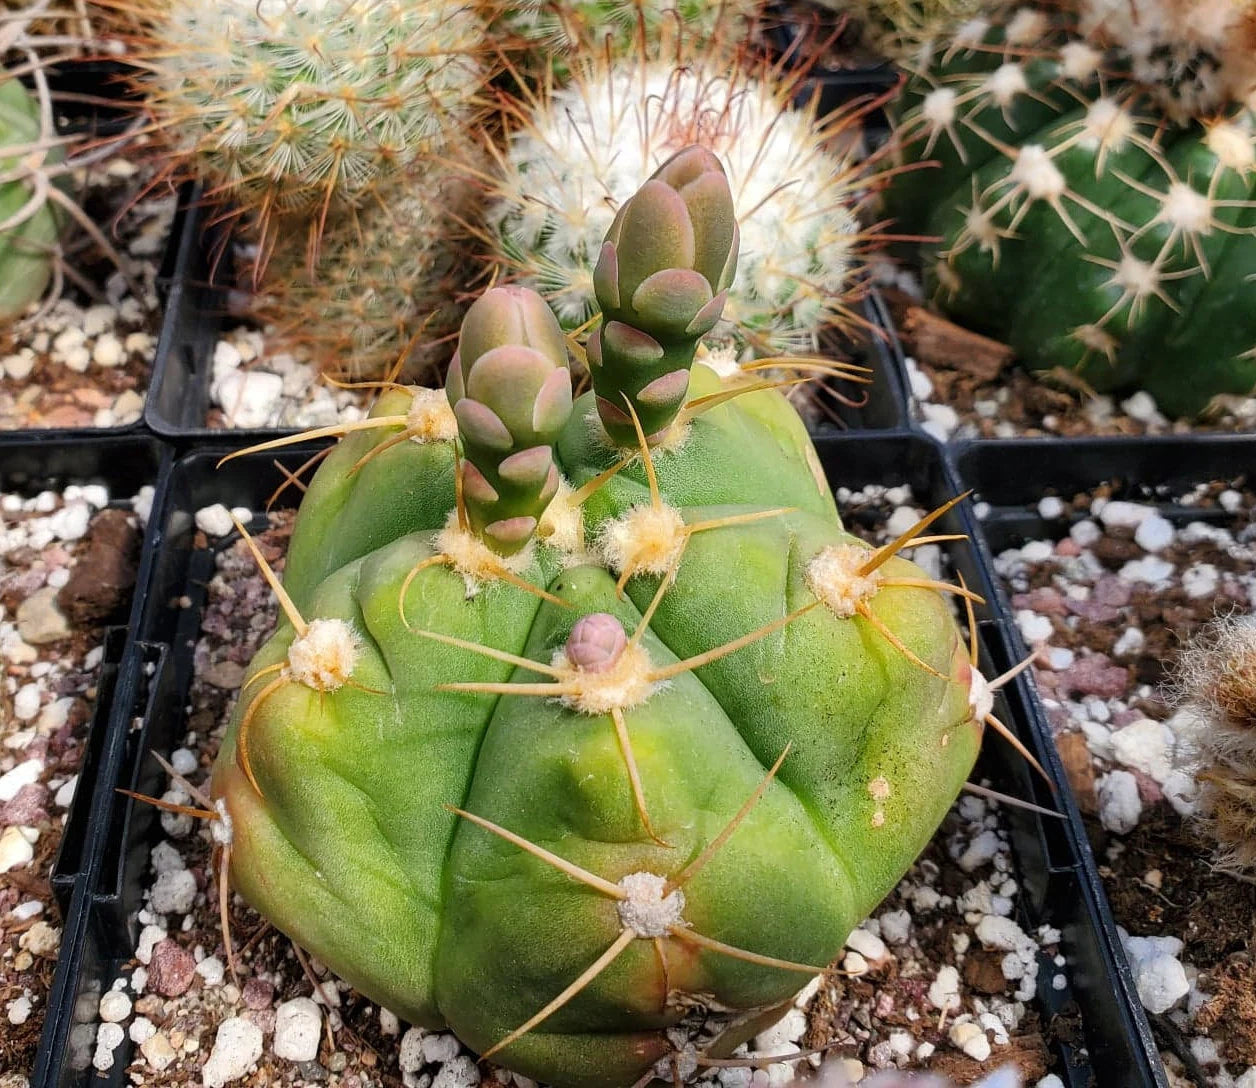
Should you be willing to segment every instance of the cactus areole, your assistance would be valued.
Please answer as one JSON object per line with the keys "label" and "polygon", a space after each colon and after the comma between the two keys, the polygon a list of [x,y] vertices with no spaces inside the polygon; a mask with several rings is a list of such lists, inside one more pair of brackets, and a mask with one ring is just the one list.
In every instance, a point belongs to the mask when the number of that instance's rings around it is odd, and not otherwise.
{"label": "cactus areole", "polygon": [[975,669],[941,587],[889,546],[876,550],[845,532],[802,423],[775,389],[731,387],[691,356],[732,275],[737,242],[723,170],[710,154],[692,147],[664,165],[621,212],[607,242],[598,288],[606,308],[591,392],[572,401],[565,339],[540,296],[519,287],[493,287],[467,313],[445,398],[430,390],[389,390],[368,420],[352,424],[309,484],[294,531],[280,596],[287,618],[253,661],[213,774],[212,795],[232,886],[278,927],[373,1000],[419,1026],[448,1027],[485,1058],[554,1086],[626,1086],[715,1045],[734,1046],[835,958],[850,932],[898,881],[938,826],[973,765],[983,729],[970,699]]}
{"label": "cactus areole", "polygon": [[1097,392],[1148,391],[1166,414],[1183,417],[1200,413],[1219,395],[1247,395],[1256,387],[1256,310],[1249,304],[1256,261],[1256,117],[1244,104],[1211,108],[1202,121],[1180,118],[1163,103],[1166,87],[1147,87],[1119,76],[1120,60],[1027,8],[997,27],[976,19],[937,49],[935,56],[908,85],[897,137],[905,161],[926,167],[898,175],[886,196],[890,212],[903,230],[941,239],[926,250],[925,275],[931,294],[943,309],[968,326],[1007,341],[1031,370],[1073,372]]}

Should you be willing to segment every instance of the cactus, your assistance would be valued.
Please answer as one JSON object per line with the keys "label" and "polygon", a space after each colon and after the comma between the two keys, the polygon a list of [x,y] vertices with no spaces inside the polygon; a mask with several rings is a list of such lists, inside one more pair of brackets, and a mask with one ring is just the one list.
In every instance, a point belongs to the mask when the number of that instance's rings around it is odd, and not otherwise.
{"label": "cactus", "polygon": [[1249,0],[1082,0],[1078,3],[1081,32],[1099,45],[1114,49],[1129,66],[1133,78],[1151,89],[1161,107],[1176,121],[1206,115],[1229,104],[1246,101],[1256,90],[1256,4]]}
{"label": "cactus", "polygon": [[1199,720],[1195,734],[1198,757],[1195,776],[1199,789],[1197,814],[1200,826],[1216,843],[1216,861],[1220,868],[1249,878],[1256,874],[1256,621],[1251,615],[1234,615],[1211,624],[1185,645],[1173,679],[1178,701]]}
{"label": "cactus", "polygon": [[1038,12],[1022,9],[1001,26],[970,23],[909,87],[898,137],[905,162],[940,166],[899,175],[886,193],[890,214],[908,231],[942,239],[924,255],[927,286],[942,309],[978,331],[1006,340],[1033,371],[1070,370],[1099,393],[1146,389],[1164,412],[1178,416],[1198,414],[1218,394],[1248,394],[1256,383],[1256,315],[1243,303],[1256,268],[1256,119],[1247,107],[1234,104],[1203,120],[1174,126],[1141,84],[1118,76],[1100,49]]}
{"label": "cactus", "polygon": [[[310,482],[294,530],[282,586],[270,573],[287,619],[253,661],[213,772],[210,801],[222,872],[266,917],[371,998],[421,1026],[447,1025],[483,1056],[553,1085],[626,1085],[667,1064],[690,1029],[737,1044],[753,1019],[787,1000],[837,955],[849,931],[893,887],[942,819],[972,765],[993,700],[959,632],[941,585],[898,556],[945,508],[878,550],[845,533],[803,427],[775,389],[746,388],[733,397],[701,362],[693,364],[687,399],[643,397],[635,370],[603,362],[598,388],[571,403],[564,339],[540,296],[517,286],[492,288],[466,314],[447,392],[389,387],[370,418],[327,430],[343,435]],[[603,264],[599,290],[645,283],[620,310],[649,328],[689,328],[730,272],[736,247],[730,188],[709,152],[685,148],[628,202],[608,241],[620,260],[617,281]],[[598,398],[625,404],[632,434],[603,426]],[[633,402],[659,412],[644,423]]]}
{"label": "cactus", "polygon": [[[820,119],[812,108],[790,108],[797,86],[769,66],[747,75],[743,60],[716,45],[682,61],[649,59],[669,52],[645,48],[623,58],[586,57],[575,62],[571,84],[516,105],[508,112],[512,127],[488,212],[490,243],[506,273],[548,297],[565,328],[577,327],[596,313],[594,271],[605,235],[619,208],[644,176],[688,143],[700,141],[723,158],[743,222],[738,274],[714,341],[729,342],[736,353],[767,356],[816,351],[822,331],[844,322],[857,289],[856,265],[865,240],[855,215],[856,198],[863,185],[849,156],[849,114]],[[706,44],[695,38],[680,48],[697,49]]]}
{"label": "cactus", "polygon": [[327,211],[359,200],[386,180],[397,177],[441,148],[450,133],[469,122],[471,102],[486,73],[477,58],[484,27],[466,0],[442,0],[417,4],[392,0],[175,0],[170,4],[153,0],[145,33],[136,50],[148,72],[143,84],[155,127],[169,138],[175,168],[205,178],[214,194],[230,199],[245,219],[258,221],[264,252],[275,242],[277,214],[299,212],[311,220],[315,236]]}
{"label": "cactus", "polygon": [[815,0],[822,6],[840,14],[851,14],[858,20],[863,39],[881,54],[909,65],[914,64],[922,49],[928,49],[938,36],[967,19],[996,10],[1004,4],[999,0],[859,0]]}
{"label": "cactus", "polygon": [[706,39],[733,27],[748,27],[758,8],[757,0],[522,0],[516,3],[499,4],[495,28],[519,39],[530,47],[543,49],[564,70],[564,53],[581,48],[601,51],[608,47],[614,54],[630,53],[643,34],[651,42],[664,34],[668,23],[680,24],[696,37]]}
{"label": "cactus", "polygon": [[0,325],[21,317],[31,305],[44,297],[56,270],[59,238],[63,217],[44,189],[50,183],[40,175],[45,164],[54,167],[63,160],[63,150],[54,143],[34,152],[27,149],[41,145],[41,128],[38,102],[14,76],[0,81]]}
{"label": "cactus", "polygon": [[311,271],[303,228],[281,230],[251,310],[259,321],[273,326],[277,343],[298,347],[326,373],[353,380],[382,377],[400,365],[400,374],[410,381],[425,378],[448,358],[463,308],[457,300],[463,266],[458,243],[478,214],[474,190],[459,171],[431,162],[421,171],[386,181],[359,206],[342,209],[328,218],[321,235],[316,262]]}

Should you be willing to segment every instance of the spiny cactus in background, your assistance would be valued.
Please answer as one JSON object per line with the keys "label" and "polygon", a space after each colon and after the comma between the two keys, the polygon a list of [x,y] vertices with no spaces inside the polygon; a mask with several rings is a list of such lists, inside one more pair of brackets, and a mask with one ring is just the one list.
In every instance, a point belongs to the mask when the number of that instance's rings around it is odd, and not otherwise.
{"label": "spiny cactus in background", "polygon": [[42,130],[39,104],[15,76],[0,80],[0,325],[20,317],[44,296],[58,270],[59,238],[64,219],[52,197],[56,183],[48,179],[47,169],[55,170],[64,159],[63,149],[48,130]]}
{"label": "spiny cactus in background", "polygon": [[812,109],[790,109],[796,86],[768,67],[748,75],[725,49],[714,47],[683,64],[649,58],[649,49],[613,61],[588,56],[574,67],[571,84],[508,108],[509,146],[500,159],[493,201],[489,206],[490,242],[507,275],[547,296],[565,327],[578,327],[595,312],[594,271],[605,235],[617,211],[643,177],[688,143],[700,142],[722,157],[742,219],[741,259],[722,323],[708,342],[725,341],[761,357],[816,350],[821,332],[848,319],[851,299],[858,293],[856,267],[865,241],[854,209],[868,182],[852,159],[850,115],[819,118]]}
{"label": "spiny cactus in background", "polygon": [[406,380],[426,379],[452,355],[454,336],[464,308],[459,301],[464,278],[466,228],[479,216],[478,193],[461,172],[435,161],[419,169],[384,181],[355,206],[336,210],[325,222],[314,267],[309,269],[306,238],[300,226],[278,232],[275,248],[252,307],[253,316],[274,328],[276,343],[292,345],[307,354],[323,373],[342,379],[374,378],[398,370]]}
{"label": "spiny cactus in background", "polygon": [[643,34],[651,43],[666,34],[669,24],[683,26],[692,36],[703,39],[735,30],[745,36],[758,9],[758,0],[523,0],[513,3],[490,0],[489,9],[497,14],[494,29],[516,37],[528,47],[544,50],[565,70],[565,52],[575,49],[623,54],[632,52]]}
{"label": "spiny cactus in background", "polygon": [[147,0],[147,29],[133,50],[148,72],[143,82],[154,126],[170,140],[175,170],[205,178],[213,195],[228,198],[246,219],[257,221],[264,240],[263,257],[274,240],[276,214],[303,211],[315,238],[327,210],[362,198],[386,180],[397,177],[440,148],[452,132],[468,123],[473,99],[486,74],[481,62],[484,26],[465,0],[186,0]]}
{"label": "spiny cactus in background", "polygon": [[[750,387],[729,398],[712,371],[694,364],[687,397],[654,407],[630,367],[603,370],[598,389],[569,404],[563,338],[540,296],[517,286],[491,289],[466,315],[448,393],[389,386],[370,418],[331,429],[343,436],[308,485],[292,536],[280,598],[287,619],[253,661],[214,769],[208,805],[224,874],[272,922],[374,1000],[420,1026],[450,1026],[470,1047],[516,1071],[557,1086],[621,1086],[694,1058],[692,1040],[736,1042],[832,961],[850,931],[898,880],[941,821],[973,763],[992,698],[959,631],[942,585],[897,555],[952,504],[876,550],[844,531],[806,431],[777,391]],[[656,267],[633,292],[636,307],[692,324],[697,269],[726,282],[736,253],[731,192],[708,152],[686,149],[629,203],[613,234],[621,289]],[[617,438],[601,426],[597,400],[656,408],[664,438],[651,449],[639,419]],[[676,261],[686,222],[692,230],[692,262]],[[625,256],[639,249],[660,258],[639,268]]]}
{"label": "spiny cactus in background", "polygon": [[924,252],[927,288],[940,306],[963,323],[1008,342],[1031,370],[1071,370],[1099,393],[1144,389],[1171,415],[1196,415],[1219,394],[1248,394],[1256,384],[1256,311],[1248,303],[1256,264],[1256,117],[1241,103],[1180,126],[1172,124],[1138,82],[1120,77],[1096,47],[1041,13],[1024,8],[999,27],[976,20],[938,49],[937,59],[909,84],[896,138],[905,163],[940,165],[898,175],[887,191],[888,210],[901,229],[942,239]]}
{"label": "spiny cactus in background", "polygon": [[1256,2],[1252,0],[1079,0],[1080,29],[1095,45],[1113,49],[1119,59],[1127,64],[1133,78],[1151,88],[1157,102],[1176,121],[1203,116],[1232,104],[1248,101],[1256,91]]}
{"label": "spiny cactus in background", "polygon": [[821,6],[856,19],[862,38],[882,55],[910,65],[914,63],[922,49],[928,49],[931,43],[966,19],[998,9],[1006,0],[814,0]]}
{"label": "spiny cactus in background", "polygon": [[1185,646],[1174,677],[1179,701],[1199,719],[1195,736],[1199,759],[1195,774],[1199,788],[1198,815],[1202,826],[1216,843],[1217,863],[1227,870],[1250,877],[1256,875],[1256,618],[1250,615],[1236,615],[1216,621]]}

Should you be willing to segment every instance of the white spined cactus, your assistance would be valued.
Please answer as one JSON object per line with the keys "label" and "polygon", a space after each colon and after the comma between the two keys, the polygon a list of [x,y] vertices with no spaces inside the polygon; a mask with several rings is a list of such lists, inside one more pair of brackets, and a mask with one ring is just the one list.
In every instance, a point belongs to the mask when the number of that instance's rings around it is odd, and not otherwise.
{"label": "white spined cactus", "polygon": [[1156,89],[1156,98],[1175,121],[1191,116],[1204,117],[1226,105],[1248,101],[1256,91],[1256,0],[1080,0],[1080,30],[1095,42],[1124,54],[1134,79]]}
{"label": "white spined cactus", "polygon": [[816,350],[821,331],[844,322],[856,285],[855,271],[864,237],[853,209],[865,185],[847,130],[850,114],[820,119],[811,108],[791,109],[795,86],[777,81],[773,69],[750,74],[715,50],[707,59],[686,66],[639,56],[583,63],[574,71],[571,84],[518,107],[488,214],[491,239],[508,276],[545,294],[565,327],[576,327],[594,314],[593,268],[617,208],[647,176],[683,146],[697,143],[712,149],[725,164],[742,230],[737,277],[713,340],[731,337],[739,350],[763,356]]}
{"label": "white spined cactus", "polygon": [[631,52],[641,32],[651,41],[666,32],[668,24],[681,24],[692,36],[704,38],[721,31],[730,21],[742,20],[747,29],[758,8],[758,0],[519,0],[499,5],[497,26],[527,43],[559,51],[583,45],[600,48],[608,41],[613,52]]}
{"label": "white spined cactus", "polygon": [[486,75],[481,59],[484,25],[467,0],[171,0],[148,0],[147,37],[138,50],[151,76],[145,83],[155,127],[169,137],[177,169],[205,178],[210,188],[260,220],[263,231],[277,213],[326,209],[353,201],[443,146],[450,132],[468,123],[473,97]]}

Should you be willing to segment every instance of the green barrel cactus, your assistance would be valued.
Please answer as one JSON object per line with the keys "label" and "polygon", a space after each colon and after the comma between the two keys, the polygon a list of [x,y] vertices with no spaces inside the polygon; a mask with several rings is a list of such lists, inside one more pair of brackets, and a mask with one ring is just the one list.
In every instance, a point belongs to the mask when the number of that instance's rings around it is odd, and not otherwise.
{"label": "green barrel cactus", "polygon": [[1229,105],[1204,118],[1176,123],[1157,103],[1153,89],[1119,75],[1119,59],[1038,12],[1023,9],[998,26],[974,20],[937,51],[934,60],[908,86],[897,136],[904,163],[922,167],[897,176],[886,195],[890,213],[905,231],[941,239],[926,249],[926,286],[943,310],[968,326],[1008,342],[1033,371],[1069,371],[1099,393],[1146,389],[1168,415],[1194,416],[1220,394],[1249,394],[1256,385],[1256,311],[1248,304],[1256,263],[1256,116],[1247,105]]}
{"label": "green barrel cactus", "polygon": [[[468,310],[445,393],[389,388],[370,418],[347,425],[305,492],[279,593],[287,618],[252,663],[210,784],[224,871],[250,904],[372,999],[421,1026],[449,1026],[469,1047],[515,1071],[558,1086],[626,1086],[670,1063],[699,1032],[733,1046],[832,961],[850,931],[891,889],[935,830],[972,767],[992,700],[939,585],[896,553],[933,519],[878,550],[846,533],[801,421],[776,390],[726,382],[698,361],[680,398],[643,399],[632,368],[602,371],[597,389],[571,401],[563,337],[542,296],[520,287],[493,287]],[[736,249],[732,196],[716,159],[687,148],[648,181],[612,230],[611,248],[655,263],[619,265],[620,302],[631,284],[634,311],[689,328],[730,275]],[[604,427],[598,399],[625,406],[631,433]]]}
{"label": "green barrel cactus", "polygon": [[59,183],[49,171],[64,159],[64,148],[44,136],[38,101],[16,77],[0,77],[0,325],[21,317],[31,305],[43,298],[53,280],[59,253],[59,236],[66,217],[54,199],[54,190]]}

